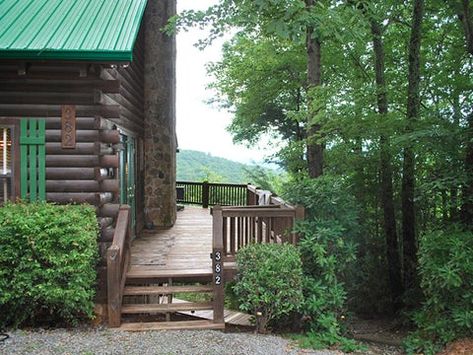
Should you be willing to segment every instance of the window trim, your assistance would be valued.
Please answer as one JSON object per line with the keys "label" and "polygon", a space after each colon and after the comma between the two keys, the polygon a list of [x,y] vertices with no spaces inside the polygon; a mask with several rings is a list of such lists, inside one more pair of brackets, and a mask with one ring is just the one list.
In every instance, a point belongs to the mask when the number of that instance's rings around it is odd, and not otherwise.
{"label": "window trim", "polygon": [[20,151],[20,120],[11,118],[0,118],[0,128],[7,128],[11,129],[12,151],[11,150],[12,158],[12,162],[11,193],[10,200],[14,202],[20,197]]}

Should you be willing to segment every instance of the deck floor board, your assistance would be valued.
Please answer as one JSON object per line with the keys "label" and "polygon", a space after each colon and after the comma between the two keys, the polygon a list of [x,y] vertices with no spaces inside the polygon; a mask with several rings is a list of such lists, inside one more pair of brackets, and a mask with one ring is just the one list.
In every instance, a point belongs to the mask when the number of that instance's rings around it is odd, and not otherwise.
{"label": "deck floor board", "polygon": [[[160,275],[185,274],[203,274],[212,272],[212,263],[210,256],[212,249],[212,219],[209,209],[186,206],[184,210],[178,212],[176,224],[171,228],[145,232],[138,238],[133,241],[131,251],[131,265],[129,275],[138,274],[144,277],[148,274]],[[251,326],[250,316],[246,314],[228,310],[224,311],[225,323],[236,325]],[[195,312],[183,311],[178,313],[209,320],[213,319],[213,310],[196,310]],[[185,301],[174,298],[173,303],[181,303]]]}
{"label": "deck floor board", "polygon": [[211,270],[211,262],[210,255],[212,248],[212,220],[209,209],[205,209],[198,207],[192,207],[186,206],[183,211],[179,211],[176,223],[172,228],[144,232],[140,237],[133,241],[131,252],[131,266],[132,270],[142,268],[163,270],[184,269],[188,270],[199,269],[207,269]]}

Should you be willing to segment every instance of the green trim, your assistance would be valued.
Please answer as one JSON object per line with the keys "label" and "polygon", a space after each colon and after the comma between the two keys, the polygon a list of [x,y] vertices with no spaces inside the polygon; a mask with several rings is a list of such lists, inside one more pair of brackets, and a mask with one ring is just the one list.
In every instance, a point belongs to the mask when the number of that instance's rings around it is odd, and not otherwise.
{"label": "green trim", "polygon": [[22,119],[20,125],[20,130],[21,134],[20,139],[20,174],[21,198],[26,200],[28,193],[28,159],[27,161],[28,153],[28,146],[25,144],[21,144],[27,137],[27,133],[28,119]]}
{"label": "green trim", "polygon": [[34,60],[72,60],[77,61],[118,62],[131,62],[133,59],[133,55],[132,51],[84,51],[76,50],[72,51],[58,50],[44,50],[40,51],[26,50],[0,50],[0,59],[11,59]]}
{"label": "green trim", "polygon": [[20,182],[21,198],[25,200],[28,199],[31,201],[46,200],[46,166],[45,162],[46,158],[45,149],[45,120],[26,119],[22,119],[20,125],[21,130],[20,137]]}

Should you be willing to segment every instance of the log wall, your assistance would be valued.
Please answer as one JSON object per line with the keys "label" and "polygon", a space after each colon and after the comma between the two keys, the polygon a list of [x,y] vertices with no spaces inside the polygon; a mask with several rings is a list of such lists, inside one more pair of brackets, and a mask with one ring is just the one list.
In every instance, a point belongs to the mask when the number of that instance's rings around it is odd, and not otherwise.
{"label": "log wall", "polygon": [[[10,60],[0,60],[0,122],[24,118],[46,118],[46,196],[48,201],[59,203],[88,203],[95,206],[101,231],[99,246],[103,262],[105,260],[106,250],[110,243],[119,206],[119,154],[120,132],[135,137],[137,142],[136,177],[137,231],[143,227],[143,202],[142,155],[142,142],[144,126],[143,91],[143,35],[140,31],[134,54],[135,59],[131,64],[49,62],[25,62]],[[61,149],[61,105],[76,105],[76,149]],[[106,263],[100,262],[97,303],[106,303]]]}

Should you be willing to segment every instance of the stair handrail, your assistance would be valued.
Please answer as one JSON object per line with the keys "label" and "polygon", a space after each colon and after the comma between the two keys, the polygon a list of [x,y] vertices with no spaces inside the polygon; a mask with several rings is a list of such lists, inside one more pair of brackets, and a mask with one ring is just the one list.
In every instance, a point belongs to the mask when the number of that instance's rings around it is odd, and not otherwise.
{"label": "stair handrail", "polygon": [[122,205],[119,209],[112,244],[107,250],[107,285],[108,311],[109,327],[119,327],[121,324],[121,311],[123,294],[126,278],[126,274],[128,270],[130,261],[131,231],[131,208],[127,205]]}

